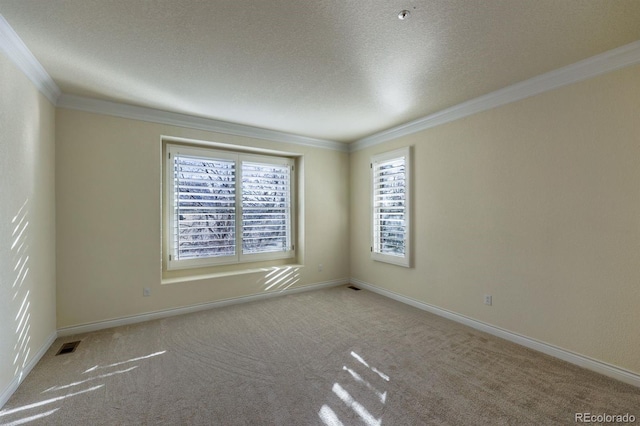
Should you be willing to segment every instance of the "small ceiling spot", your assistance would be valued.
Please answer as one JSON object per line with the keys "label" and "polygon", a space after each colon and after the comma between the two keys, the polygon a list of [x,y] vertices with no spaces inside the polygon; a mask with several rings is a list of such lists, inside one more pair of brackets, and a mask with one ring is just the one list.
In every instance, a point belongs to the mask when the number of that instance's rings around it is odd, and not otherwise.
{"label": "small ceiling spot", "polygon": [[412,13],[408,10],[403,10],[398,14],[398,18],[401,20],[405,20],[409,18],[411,14]]}

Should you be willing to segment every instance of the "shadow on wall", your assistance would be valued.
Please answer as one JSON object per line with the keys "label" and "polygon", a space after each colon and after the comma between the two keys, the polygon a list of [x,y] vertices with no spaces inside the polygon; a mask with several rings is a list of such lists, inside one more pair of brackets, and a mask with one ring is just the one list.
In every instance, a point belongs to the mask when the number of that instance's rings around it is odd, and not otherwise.
{"label": "shadow on wall", "polygon": [[15,334],[13,353],[14,376],[21,382],[24,377],[25,368],[31,352],[30,342],[31,338],[31,309],[30,290],[25,288],[24,284],[30,270],[30,249],[29,208],[27,199],[12,219],[12,228],[11,247],[13,270],[15,277],[11,287],[12,297],[10,305],[16,312],[13,319]]}
{"label": "shadow on wall", "polygon": [[300,281],[300,267],[285,266],[287,267],[276,267],[268,269],[269,272],[258,280],[258,283],[264,292],[274,291],[281,292],[286,290]]}

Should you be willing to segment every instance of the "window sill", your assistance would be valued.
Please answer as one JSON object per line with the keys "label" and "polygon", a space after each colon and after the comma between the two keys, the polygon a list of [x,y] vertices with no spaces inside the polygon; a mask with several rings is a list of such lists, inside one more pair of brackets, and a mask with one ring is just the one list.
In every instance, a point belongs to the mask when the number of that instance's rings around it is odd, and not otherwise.
{"label": "window sill", "polygon": [[165,285],[174,284],[220,278],[237,276],[251,274],[256,274],[283,270],[295,268],[298,269],[305,267],[301,264],[289,264],[285,265],[282,265],[270,267],[252,268],[237,270],[213,273],[194,275],[172,278],[163,278],[160,284]]}

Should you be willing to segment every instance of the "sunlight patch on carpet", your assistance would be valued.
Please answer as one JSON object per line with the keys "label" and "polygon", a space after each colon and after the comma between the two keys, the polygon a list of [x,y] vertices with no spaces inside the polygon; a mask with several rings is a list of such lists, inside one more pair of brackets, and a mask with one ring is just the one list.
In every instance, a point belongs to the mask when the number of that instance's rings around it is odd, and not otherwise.
{"label": "sunlight patch on carpet", "polygon": [[[324,404],[317,414],[326,426],[336,426],[343,425],[340,413],[351,418],[350,414],[344,411],[345,407],[349,411],[354,413],[368,426],[381,426],[384,407],[387,401],[387,391],[383,389],[390,378],[385,374],[369,364],[362,356],[355,352],[351,351],[346,363],[352,366],[343,365],[342,372],[338,374],[338,381],[334,382],[331,391],[344,405],[336,406],[337,413],[328,404]],[[374,413],[381,414],[378,419]],[[369,405],[368,409],[365,405]]]}
{"label": "sunlight patch on carpet", "polygon": [[326,426],[344,426],[342,422],[338,418],[336,414],[330,407],[325,404],[321,408],[318,414],[320,418]]}
{"label": "sunlight patch on carpet", "polygon": [[381,419],[377,419],[361,404],[357,401],[338,383],[334,383],[332,390],[345,404],[353,409],[362,419],[368,426],[381,426]]}
{"label": "sunlight patch on carpet", "polygon": [[12,409],[0,411],[0,417],[1,417],[22,411],[27,410],[49,404],[69,398],[78,395],[94,391],[104,386],[106,386],[103,384],[96,386],[80,391],[53,398],[35,403],[30,404],[19,407]]}
{"label": "sunlight patch on carpet", "polygon": [[164,351],[156,352],[149,355],[133,358],[125,361],[114,363],[109,365],[101,366],[97,365],[86,370],[82,373],[85,374],[94,371],[98,369],[104,369],[113,367],[128,363],[134,362],[145,359],[161,355],[167,352],[165,349]]}
{"label": "sunlight patch on carpet", "polygon": [[389,381],[389,376],[381,372],[374,367],[370,367],[368,363],[360,356],[356,353],[352,351],[351,355],[365,366],[370,369],[381,377],[384,381]]}
{"label": "sunlight patch on carpet", "polygon": [[137,365],[124,370],[116,371],[89,378],[84,380],[60,386],[54,386],[50,388],[43,391],[43,393],[52,391],[56,391],[69,388],[75,386],[77,386],[90,381],[95,380],[101,379],[112,376],[118,374],[127,373],[139,367]]}
{"label": "sunlight patch on carpet", "polygon": [[34,415],[16,420],[10,423],[5,424],[4,426],[15,426],[32,422],[33,421],[39,420],[52,414],[58,411],[61,408],[55,408],[55,409],[39,414]]}

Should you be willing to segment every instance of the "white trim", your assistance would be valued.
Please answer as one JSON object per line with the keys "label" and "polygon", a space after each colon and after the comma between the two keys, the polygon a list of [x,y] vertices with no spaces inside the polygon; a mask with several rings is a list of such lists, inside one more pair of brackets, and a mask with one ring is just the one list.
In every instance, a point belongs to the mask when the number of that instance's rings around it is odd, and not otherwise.
{"label": "white trim", "polygon": [[63,94],[55,82],[0,13],[0,49],[34,84],[42,94],[48,98],[53,105],[58,107],[145,121],[176,126],[273,141],[284,142],[300,145],[345,152],[349,151],[348,144],[340,142],[309,137],[217,120],[164,111],[151,108],[128,105],[121,103]]}
{"label": "white trim", "polygon": [[561,348],[479,321],[399,294],[373,285],[357,279],[351,278],[351,283],[381,295],[420,309],[465,325],[548,355],[632,385],[640,388],[640,375],[613,365],[571,352]]}
{"label": "white trim", "polygon": [[[165,149],[167,154],[165,171],[166,179],[166,184],[163,198],[166,202],[165,210],[166,244],[163,257],[167,271],[198,268],[217,265],[242,264],[268,260],[287,259],[295,257],[295,244],[291,243],[296,240],[295,234],[295,175],[294,171],[295,159],[291,158],[253,153],[217,150],[206,147],[196,147],[167,143]],[[174,164],[175,160],[182,157],[194,159],[213,160],[219,160],[233,166],[234,188],[234,194],[227,195],[233,195],[236,219],[234,229],[235,239],[233,252],[217,256],[196,257],[189,259],[180,259],[175,244],[174,237],[180,233],[178,229],[180,222],[176,216],[176,207],[181,206],[175,197],[176,184],[180,179],[176,174]],[[280,251],[273,251],[253,253],[244,253],[243,243],[244,227],[243,215],[244,207],[244,183],[243,174],[246,163],[256,163],[279,166],[288,177],[288,190],[286,191],[288,208],[285,210],[286,232],[284,244]]]}
{"label": "white trim", "polygon": [[0,14],[0,49],[34,84],[55,106],[125,118],[234,135],[289,143],[345,152],[353,152],[409,135],[484,111],[619,69],[640,63],[640,40],[628,44],[498,90],[440,111],[419,119],[382,131],[348,144],[330,140],[319,139],[266,129],[148,108],[66,94],[62,94],[61,90],[5,19]]}
{"label": "white trim", "polygon": [[260,273],[271,272],[275,270],[283,270],[289,268],[299,269],[304,268],[304,264],[284,264],[275,266],[258,268],[240,269],[222,272],[196,275],[190,275],[182,277],[170,278],[163,278],[161,282],[162,285],[180,284],[189,282],[235,276]]}
{"label": "white trim", "polygon": [[56,331],[53,331],[48,337],[40,348],[22,370],[10,383],[0,394],[0,409],[3,407],[31,371],[44,355],[51,346],[58,336]]}
{"label": "white trim", "polygon": [[48,100],[55,106],[59,97],[61,94],[61,90],[24,43],[3,16],[0,13],[0,49],[25,75]]}
{"label": "white trim", "polygon": [[251,154],[262,154],[266,155],[296,158],[302,157],[304,155],[298,152],[274,150],[271,149],[259,148],[251,146],[239,145],[203,140],[178,137],[167,135],[161,135],[161,141],[168,144],[188,144],[208,148],[228,150]]}
{"label": "white trim", "polygon": [[462,103],[427,116],[392,128],[361,139],[350,144],[350,152],[361,150],[385,142],[409,135],[484,111],[590,78],[625,67],[640,64],[640,40],[623,46],[616,48],[564,67],[546,73]]}
{"label": "white trim", "polygon": [[347,284],[350,281],[346,278],[342,278],[329,281],[305,285],[284,290],[269,291],[257,294],[226,299],[212,302],[153,312],[115,319],[74,326],[66,327],[58,329],[58,337],[64,337],[84,333],[92,332],[109,328],[133,324],[201,311],[232,305],[256,301],[284,295],[315,290]]}
{"label": "white trim", "polygon": [[284,142],[300,145],[346,152],[348,151],[348,144],[329,140],[319,139],[266,129],[233,123],[212,119],[193,116],[115,102],[77,96],[63,93],[58,100],[58,107],[124,118],[208,131],[273,141]]}

